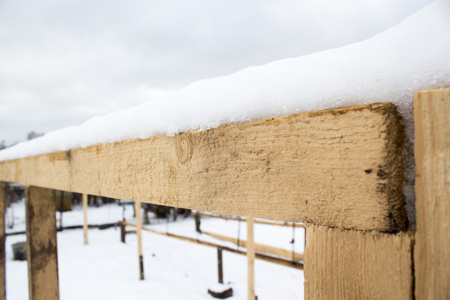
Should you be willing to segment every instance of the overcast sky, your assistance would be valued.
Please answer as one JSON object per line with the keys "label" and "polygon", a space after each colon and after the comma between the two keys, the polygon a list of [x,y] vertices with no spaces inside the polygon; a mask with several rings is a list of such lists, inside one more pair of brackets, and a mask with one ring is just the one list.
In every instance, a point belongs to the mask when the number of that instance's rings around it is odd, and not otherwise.
{"label": "overcast sky", "polygon": [[72,125],[77,125],[92,117],[129,107],[185,86],[197,80],[230,74],[248,66],[264,64],[279,59],[299,56],[364,40],[395,25],[430,2],[432,0],[374,0],[316,1],[299,0],[247,1],[221,0],[165,1],[73,0],[60,1],[56,0],[0,0],[0,141],[4,140],[9,144],[25,139],[29,131],[46,132]]}

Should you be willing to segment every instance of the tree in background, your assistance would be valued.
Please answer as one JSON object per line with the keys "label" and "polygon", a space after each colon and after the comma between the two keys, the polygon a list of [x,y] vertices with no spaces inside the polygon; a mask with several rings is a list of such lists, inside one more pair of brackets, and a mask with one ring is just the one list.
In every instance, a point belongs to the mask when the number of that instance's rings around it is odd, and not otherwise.
{"label": "tree in background", "polygon": [[27,138],[29,140],[31,140],[37,138],[41,136],[43,136],[43,134],[42,133],[38,133],[34,131],[32,131],[28,133]]}

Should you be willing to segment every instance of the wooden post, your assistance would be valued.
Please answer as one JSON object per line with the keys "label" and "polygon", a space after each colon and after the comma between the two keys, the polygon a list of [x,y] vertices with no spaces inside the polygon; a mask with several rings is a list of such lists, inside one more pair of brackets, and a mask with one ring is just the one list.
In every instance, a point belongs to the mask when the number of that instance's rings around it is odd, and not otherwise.
{"label": "wooden post", "polygon": [[84,244],[88,244],[88,228],[87,215],[87,211],[88,199],[87,194],[83,193],[82,196],[82,200],[84,216],[83,230],[84,232]]}
{"label": "wooden post", "polygon": [[368,231],[348,230],[323,226],[309,225],[308,229],[306,248],[304,258],[304,283],[305,299],[312,300],[381,299],[399,299],[409,300],[413,299],[413,234],[403,232],[396,234]]}
{"label": "wooden post", "polygon": [[63,204],[64,200],[64,191],[59,191],[61,192],[60,197],[59,209],[60,215],[59,230],[62,231],[63,231],[63,212],[64,208]]}
{"label": "wooden post", "polygon": [[196,232],[201,233],[202,233],[200,226],[201,225],[200,214],[196,213],[195,216],[195,222]]}
{"label": "wooden post", "polygon": [[248,216],[247,221],[247,249],[248,271],[248,300],[255,300],[255,291],[254,270],[255,251],[254,240],[254,219]]}
{"label": "wooden post", "polygon": [[57,254],[56,226],[55,207],[55,197],[54,190],[42,188],[34,186],[26,186],[26,223],[27,245],[28,272],[29,288],[29,298],[35,300],[41,300],[59,299],[58,269]]}
{"label": "wooden post", "polygon": [[223,258],[222,254],[223,252],[222,248],[218,247],[217,249],[218,257],[218,282],[223,284],[224,283],[223,278]]}
{"label": "wooden post", "polygon": [[126,226],[123,222],[119,222],[120,227],[121,231],[121,241],[122,243],[126,243],[126,235],[125,226]]}
{"label": "wooden post", "polygon": [[414,104],[415,132],[416,186],[416,213],[417,225],[416,244],[414,253],[415,271],[415,293],[416,299],[450,299],[450,175],[450,88],[418,92],[417,91]]}
{"label": "wooden post", "polygon": [[138,245],[139,265],[139,271],[140,277],[139,275],[140,280],[144,280],[144,267],[143,262],[142,241],[142,228],[141,207],[141,202],[137,201],[135,201],[135,205],[136,225],[136,230],[138,241]]}
{"label": "wooden post", "polygon": [[5,225],[4,221],[5,213],[5,183],[0,181],[0,300],[6,300],[6,279],[5,258]]}

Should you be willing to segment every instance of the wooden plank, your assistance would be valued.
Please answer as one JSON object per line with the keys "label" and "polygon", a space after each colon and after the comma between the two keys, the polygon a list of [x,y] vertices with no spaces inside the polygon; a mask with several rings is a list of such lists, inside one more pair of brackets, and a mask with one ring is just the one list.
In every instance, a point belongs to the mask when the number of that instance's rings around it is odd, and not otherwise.
{"label": "wooden plank", "polygon": [[138,251],[139,271],[139,276],[140,280],[144,280],[144,270],[143,259],[142,238],[142,219],[141,202],[137,201],[135,201],[135,205],[136,225],[136,231],[138,242]]}
{"label": "wooden plank", "polygon": [[[292,251],[284,249],[257,243],[254,243],[255,251],[258,252],[278,256],[289,259],[293,259],[296,261],[303,260],[303,254],[295,252],[294,255]],[[230,237],[213,233],[203,231],[203,233],[210,236],[224,241],[228,241],[245,248],[247,247],[247,241],[240,239],[240,240]]]}
{"label": "wooden plank", "polygon": [[415,253],[416,299],[450,299],[450,88],[417,92],[414,103],[415,133],[416,185],[416,211],[417,227]]}
{"label": "wooden plank", "polygon": [[84,244],[88,244],[88,226],[87,213],[87,209],[88,203],[87,194],[82,194],[83,213],[84,217],[83,229],[84,235]]}
{"label": "wooden plank", "polygon": [[6,283],[5,248],[5,221],[4,223],[6,210],[5,205],[5,183],[0,181],[0,300],[6,300]]}
{"label": "wooden plank", "polygon": [[[273,225],[274,226],[292,227],[294,223],[296,228],[305,228],[304,224],[302,223],[284,222],[282,223],[273,221],[261,220],[254,219],[254,223],[257,224]],[[210,218],[216,218],[225,220],[242,221],[247,219],[241,217],[235,216],[230,216],[218,215],[209,213],[197,212],[192,212],[192,213],[195,217],[200,216],[202,216]]]}
{"label": "wooden plank", "polygon": [[253,218],[248,217],[250,218],[247,218],[247,252],[248,274],[248,300],[255,300],[255,275],[254,264],[255,256],[254,233],[254,222]]}
{"label": "wooden plank", "polygon": [[55,204],[55,195],[53,190],[31,186],[27,186],[25,191],[26,197],[26,222],[27,244],[28,275],[29,287],[29,298],[35,300],[48,300],[59,299],[58,269],[57,254],[56,227]]}
{"label": "wooden plank", "polygon": [[341,108],[245,122],[207,130],[184,132],[173,137],[158,136],[143,140],[127,141],[9,161],[0,162],[0,180],[10,181],[63,190],[205,211],[273,220],[299,222],[305,221],[336,227],[389,231],[405,229],[406,223],[402,186],[404,181],[402,155],[404,132],[395,105],[386,103]]}
{"label": "wooden plank", "polygon": [[304,280],[305,299],[311,300],[318,299],[322,300],[327,299],[337,300],[342,299],[413,299],[413,261],[412,257],[413,245],[413,237],[411,233],[390,234],[373,231],[366,231],[348,230],[311,225],[307,227],[307,240],[304,258]]}
{"label": "wooden plank", "polygon": [[[196,239],[158,231],[149,228],[143,227],[142,230],[169,237],[189,242],[196,243],[202,245],[211,247],[220,248],[226,251],[242,255],[247,255],[246,251],[243,251],[227,247],[217,244]],[[303,263],[295,262],[281,258],[268,255],[261,253],[255,253],[255,257],[258,259],[298,269],[303,270]],[[134,224],[123,222],[118,223],[128,226],[132,226],[136,227],[136,225]]]}

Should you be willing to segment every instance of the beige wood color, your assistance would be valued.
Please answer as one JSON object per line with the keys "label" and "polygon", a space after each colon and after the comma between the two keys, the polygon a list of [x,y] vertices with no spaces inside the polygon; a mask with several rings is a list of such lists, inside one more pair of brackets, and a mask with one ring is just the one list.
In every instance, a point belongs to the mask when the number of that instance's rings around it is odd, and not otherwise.
{"label": "beige wood color", "polygon": [[182,133],[174,137],[158,136],[143,140],[127,141],[9,161],[0,162],[0,180],[16,182],[56,189],[212,212],[275,220],[296,222],[307,221],[312,223],[347,228],[370,229],[385,231],[404,229],[406,225],[402,187],[404,180],[401,154],[404,143],[404,131],[394,104],[380,103],[306,113],[246,122],[219,127],[215,129]]}
{"label": "beige wood color", "polygon": [[415,147],[416,169],[416,209],[417,227],[415,255],[416,299],[450,299],[450,88],[417,92],[414,103],[415,119]]}
{"label": "beige wood color", "polygon": [[[202,216],[210,218],[217,218],[225,220],[241,221],[245,221],[247,219],[237,216],[231,216],[217,215],[208,213],[200,212],[192,212],[193,217],[194,216],[199,215],[197,216]],[[296,228],[305,228],[304,224],[300,223],[284,222],[282,223],[273,221],[263,220],[259,220],[255,219],[254,222],[256,224],[261,224],[277,226],[289,227],[293,227],[294,223]]]}
{"label": "beige wood color", "polygon": [[255,256],[254,233],[254,222],[253,218],[249,217],[247,220],[247,250],[248,272],[248,300],[255,300],[255,271],[254,266]]}
{"label": "beige wood color", "polygon": [[[264,253],[281,257],[288,259],[293,259],[293,257],[295,261],[303,260],[303,254],[295,252],[294,255],[292,251],[284,249],[257,243],[254,243],[256,253],[257,252]],[[231,242],[239,246],[246,248],[247,246],[247,240],[238,240],[238,239],[213,233],[203,231],[202,233],[221,240]]]}
{"label": "beige wood color", "polygon": [[5,183],[0,181],[0,300],[5,300],[6,296],[6,285],[5,252],[5,210],[6,212],[5,203]]}
{"label": "beige wood color", "polygon": [[87,213],[88,203],[88,199],[87,194],[82,194],[82,201],[83,207],[84,221],[83,225],[84,239],[84,244],[88,244],[88,220]]}
{"label": "beige wood color", "polygon": [[408,233],[391,234],[372,231],[366,231],[348,230],[311,225],[307,227],[307,236],[306,249],[304,255],[304,281],[305,299],[311,300],[368,299],[378,299],[382,300],[391,299],[413,299],[413,261],[412,257],[413,245],[413,235]]}
{"label": "beige wood color", "polygon": [[55,204],[55,195],[53,190],[31,186],[27,186],[25,191],[26,197],[26,224],[27,248],[29,295],[30,300],[52,300],[59,299],[58,269],[57,254],[56,227]]}
{"label": "beige wood color", "polygon": [[142,230],[142,219],[141,202],[137,201],[136,200],[134,204],[135,206],[136,226],[136,231],[138,243],[138,253],[139,271],[139,275],[140,281],[144,279],[143,265],[143,261]]}

